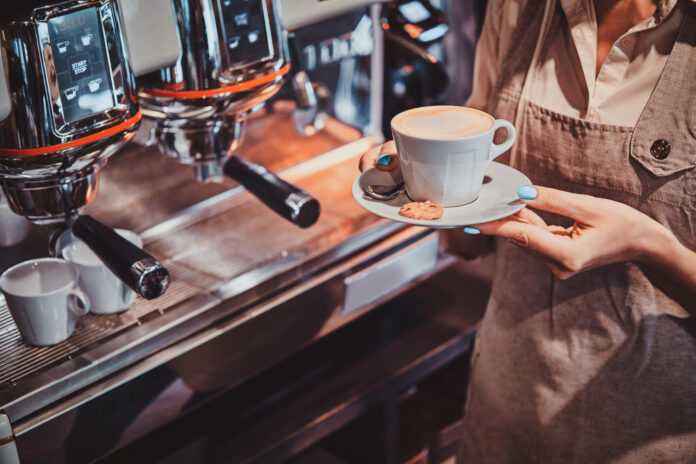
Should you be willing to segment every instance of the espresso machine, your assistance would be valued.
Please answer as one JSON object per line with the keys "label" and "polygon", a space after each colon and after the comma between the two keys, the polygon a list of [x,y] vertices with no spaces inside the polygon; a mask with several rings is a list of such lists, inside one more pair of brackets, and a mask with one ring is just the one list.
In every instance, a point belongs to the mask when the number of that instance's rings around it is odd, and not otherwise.
{"label": "espresso machine", "polygon": [[221,181],[224,174],[236,181],[281,216],[303,229],[313,225],[319,217],[319,202],[305,191],[283,180],[265,168],[234,154],[242,140],[244,123],[247,116],[279,91],[290,68],[287,56],[285,34],[281,26],[278,3],[271,0],[172,0],[177,19],[178,38],[184,51],[174,64],[140,79],[138,97],[144,116],[154,121],[153,136],[161,150],[182,163],[192,165],[198,181]]}
{"label": "espresso machine", "polygon": [[[85,241],[116,275],[146,299],[156,298],[166,290],[169,282],[168,272],[156,259],[122,238],[111,229],[89,216],[79,214],[81,209],[97,196],[100,172],[110,158],[134,136],[142,116],[136,98],[134,73],[142,73],[167,64],[178,57],[178,42],[169,40],[173,34],[173,15],[167,1],[105,0],[38,1],[30,0],[3,6],[0,24],[0,183],[13,211],[38,224],[46,224],[53,228],[55,238],[67,227],[76,236]],[[147,29],[130,20],[125,27],[121,16],[156,5],[160,14]],[[155,48],[145,50],[135,47],[128,50],[124,38],[127,32],[131,41],[146,40]]]}
{"label": "espresso machine", "polygon": [[[316,443],[382,399],[407,386],[464,350],[467,308],[482,299],[462,278],[463,304],[443,314],[434,302],[421,306],[417,297],[398,302],[393,320],[384,318],[383,304],[452,264],[453,259],[441,251],[436,232],[386,221],[359,207],[350,193],[361,154],[383,141],[385,58],[384,2],[372,0],[83,0],[66,3],[72,8],[116,11],[111,17],[124,39],[107,50],[117,54],[125,94],[114,97],[101,131],[119,125],[143,111],[139,132],[116,153],[102,136],[92,142],[105,147],[90,159],[85,149],[72,151],[49,174],[56,180],[76,174],[74,183],[94,172],[90,199],[74,200],[77,210],[139,233],[145,245],[169,270],[173,278],[167,293],[154,300],[138,299],[127,312],[105,316],[86,315],[68,343],[38,350],[23,344],[0,300],[0,419],[11,426],[0,442],[14,439],[21,462],[282,462]],[[32,220],[62,225],[75,216],[62,207]],[[242,168],[241,186],[191,180],[210,180],[230,173],[236,178]],[[3,148],[33,148],[73,139],[10,147],[3,128]],[[9,178],[10,157],[2,157],[2,178]],[[301,192],[310,192],[321,201],[321,216],[317,219],[318,205]],[[288,183],[277,183],[269,171],[277,172]],[[444,286],[432,294],[450,298]],[[277,207],[270,209],[259,203],[258,196]],[[171,28],[156,24],[168,16]],[[132,131],[123,131],[120,141],[131,137]],[[259,191],[246,180],[258,179]],[[131,113],[116,111],[122,103]],[[27,168],[15,175],[28,177]],[[45,74],[42,64],[34,74]]]}

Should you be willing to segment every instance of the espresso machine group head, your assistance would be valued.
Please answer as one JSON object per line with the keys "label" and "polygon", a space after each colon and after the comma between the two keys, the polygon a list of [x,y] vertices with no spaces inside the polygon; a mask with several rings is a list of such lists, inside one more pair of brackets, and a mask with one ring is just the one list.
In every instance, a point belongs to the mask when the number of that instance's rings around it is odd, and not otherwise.
{"label": "espresso machine group head", "polygon": [[308,193],[284,181],[263,167],[233,155],[241,142],[244,121],[247,116],[279,91],[290,68],[286,55],[286,42],[277,2],[270,0],[172,0],[177,19],[177,27],[182,53],[177,63],[142,78],[138,95],[144,116],[154,121],[153,134],[162,151],[183,163],[193,165],[198,181],[221,181],[224,174],[232,178],[282,216],[300,227],[310,227],[319,217],[319,203]]}
{"label": "espresso machine group head", "polygon": [[0,182],[15,212],[39,223],[65,222],[96,195],[99,172],[108,158],[133,137],[140,121],[141,115],[136,102],[133,78],[121,39],[121,30],[114,1],[94,1],[67,2],[30,9],[24,2],[14,11],[3,12],[0,25],[2,36],[0,79]]}
{"label": "espresso machine group head", "polygon": [[[161,0],[26,0],[4,5],[0,22],[0,183],[13,211],[37,223],[71,227],[73,234],[84,240],[116,274],[143,296],[153,298],[164,292],[168,283],[168,273],[155,259],[91,217],[79,215],[80,209],[95,198],[98,188],[99,173],[109,157],[133,137],[142,116],[137,103],[133,63],[147,71],[141,64],[140,50],[127,50],[121,6],[128,12],[142,3],[163,5]],[[166,46],[160,55],[149,53],[147,60],[159,68],[179,57]],[[151,34],[156,42],[158,31],[131,30],[133,34]],[[175,29],[172,11],[169,7],[171,30]]]}

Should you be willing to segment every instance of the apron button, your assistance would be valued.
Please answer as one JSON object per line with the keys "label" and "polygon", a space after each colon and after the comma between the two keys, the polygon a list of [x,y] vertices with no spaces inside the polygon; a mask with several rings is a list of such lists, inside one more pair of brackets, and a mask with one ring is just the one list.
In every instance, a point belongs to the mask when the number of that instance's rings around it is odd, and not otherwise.
{"label": "apron button", "polygon": [[658,139],[651,145],[650,151],[654,158],[661,160],[665,159],[669,155],[671,148],[669,142],[663,139]]}

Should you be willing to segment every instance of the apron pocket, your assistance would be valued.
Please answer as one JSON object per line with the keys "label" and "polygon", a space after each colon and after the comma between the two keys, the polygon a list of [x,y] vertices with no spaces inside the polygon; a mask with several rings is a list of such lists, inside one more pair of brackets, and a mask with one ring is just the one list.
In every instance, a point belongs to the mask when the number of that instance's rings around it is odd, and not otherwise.
{"label": "apron pocket", "polygon": [[668,176],[696,167],[696,96],[692,96],[686,106],[687,110],[683,113],[673,112],[662,114],[656,109],[648,107],[644,111],[651,114],[642,116],[631,137],[630,150],[630,156],[654,175],[660,177]]}

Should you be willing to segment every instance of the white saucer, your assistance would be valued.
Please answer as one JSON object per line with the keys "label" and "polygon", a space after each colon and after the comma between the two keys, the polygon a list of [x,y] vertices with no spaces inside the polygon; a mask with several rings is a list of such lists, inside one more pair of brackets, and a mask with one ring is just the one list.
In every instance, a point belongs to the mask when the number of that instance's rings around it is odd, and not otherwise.
{"label": "white saucer", "polygon": [[441,218],[434,220],[424,220],[410,219],[398,214],[401,206],[412,201],[408,197],[405,192],[390,201],[380,201],[372,199],[363,192],[368,185],[396,185],[398,175],[372,168],[362,173],[354,182],[352,188],[353,197],[362,207],[375,214],[384,218],[407,224],[435,228],[455,228],[497,220],[512,215],[526,206],[518,199],[517,186],[532,185],[530,179],[519,171],[503,164],[492,162],[486,172],[486,176],[478,199],[473,202],[463,206],[444,208],[444,213]]}

